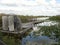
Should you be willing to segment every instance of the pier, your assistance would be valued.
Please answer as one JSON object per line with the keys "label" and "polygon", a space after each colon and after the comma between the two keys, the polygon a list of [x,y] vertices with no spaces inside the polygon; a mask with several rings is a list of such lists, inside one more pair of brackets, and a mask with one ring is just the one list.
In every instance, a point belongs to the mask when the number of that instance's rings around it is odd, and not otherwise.
{"label": "pier", "polygon": [[35,24],[43,22],[44,21],[37,21],[37,20],[25,23],[22,23],[21,19],[17,16],[2,16],[2,29],[0,31],[3,33],[11,34],[18,35],[23,35],[30,30],[32,30],[32,29]]}

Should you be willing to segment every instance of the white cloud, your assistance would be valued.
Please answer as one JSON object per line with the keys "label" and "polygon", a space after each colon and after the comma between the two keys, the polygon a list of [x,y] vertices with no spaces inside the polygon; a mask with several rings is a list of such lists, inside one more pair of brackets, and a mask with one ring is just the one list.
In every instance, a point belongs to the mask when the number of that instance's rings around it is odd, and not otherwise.
{"label": "white cloud", "polygon": [[60,14],[59,11],[60,13],[60,4],[55,1],[57,0],[51,0],[48,2],[45,0],[1,0],[0,3],[0,12],[3,12],[8,13],[6,12],[10,13],[14,13],[18,14],[16,13],[21,14],[28,15],[26,14],[31,15],[49,15]]}

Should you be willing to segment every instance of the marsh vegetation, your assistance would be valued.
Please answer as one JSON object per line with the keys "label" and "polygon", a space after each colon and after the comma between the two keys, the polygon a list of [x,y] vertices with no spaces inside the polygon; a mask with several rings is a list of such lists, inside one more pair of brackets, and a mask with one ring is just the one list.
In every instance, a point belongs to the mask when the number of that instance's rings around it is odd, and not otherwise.
{"label": "marsh vegetation", "polygon": [[[24,38],[25,40],[27,39],[29,41],[29,39],[34,39],[35,40],[35,37],[39,37],[39,36],[42,36],[43,38],[45,38],[45,36],[49,37],[50,39],[54,39],[55,41],[58,42],[58,44],[53,44],[53,45],[60,45],[60,16],[53,16],[48,19],[49,21],[55,21],[55,22],[58,22],[58,24],[55,25],[51,25],[51,26],[38,26],[38,28],[40,28],[38,31],[32,31],[32,28],[31,31],[26,32],[22,37],[22,39],[18,37],[17,37],[17,35],[11,34],[10,35],[5,33],[0,32],[0,40],[1,40],[6,43],[7,45],[20,45],[24,41]],[[19,16],[21,19],[23,23],[30,22],[28,19],[33,19],[33,18],[40,18],[40,16],[38,16],[36,17],[36,16]],[[0,31],[2,29],[2,14],[0,15]],[[43,16],[41,16],[42,18]],[[28,39],[27,37],[29,37]],[[20,40],[21,39],[21,41]],[[22,40],[23,39],[23,41]],[[3,14],[4,15],[4,14]],[[49,24],[49,23],[48,23]],[[37,30],[37,29],[36,29]],[[29,36],[30,36],[30,37]],[[38,38],[39,39],[39,38]],[[22,42],[21,42],[22,41]]]}

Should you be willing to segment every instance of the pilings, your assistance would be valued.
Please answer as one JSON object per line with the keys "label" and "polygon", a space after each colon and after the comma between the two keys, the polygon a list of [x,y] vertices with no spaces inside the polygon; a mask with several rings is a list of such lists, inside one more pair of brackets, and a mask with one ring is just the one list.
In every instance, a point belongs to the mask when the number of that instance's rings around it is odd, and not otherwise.
{"label": "pilings", "polygon": [[18,16],[14,16],[14,27],[15,31],[23,30],[22,29],[22,24],[21,20]]}
{"label": "pilings", "polygon": [[8,16],[8,25],[9,31],[14,31],[14,17],[12,16]]}
{"label": "pilings", "polygon": [[[30,28],[31,30],[33,26],[33,22],[29,23],[25,23],[25,24],[22,23],[20,18],[17,16],[2,16],[2,29],[4,30],[0,30],[1,32],[11,34],[23,34],[29,30]],[[24,26],[25,25],[28,27],[24,28]],[[22,26],[22,24],[23,24],[23,25]]]}
{"label": "pilings", "polygon": [[8,17],[7,16],[3,16],[2,19],[2,26],[3,30],[8,30]]}
{"label": "pilings", "polygon": [[21,21],[19,17],[15,16],[2,16],[2,29],[8,31],[6,30],[13,31],[18,31],[22,30]]}

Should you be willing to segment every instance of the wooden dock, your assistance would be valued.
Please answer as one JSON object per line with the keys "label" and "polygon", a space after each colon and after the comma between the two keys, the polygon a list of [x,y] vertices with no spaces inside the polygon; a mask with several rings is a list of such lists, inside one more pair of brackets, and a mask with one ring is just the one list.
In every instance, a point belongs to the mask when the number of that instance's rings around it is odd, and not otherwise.
{"label": "wooden dock", "polygon": [[26,32],[30,29],[32,28],[30,27],[31,28],[27,28],[22,31],[8,31],[0,30],[1,32],[6,33],[17,34],[22,34]]}
{"label": "wooden dock", "polygon": [[1,32],[6,33],[18,34],[23,34],[31,29],[32,29],[33,25],[33,23],[29,22],[31,23],[22,23],[22,30],[18,31],[14,31],[4,30],[0,30]]}
{"label": "wooden dock", "polygon": [[44,21],[36,21],[25,23],[21,23],[21,19],[20,21],[19,17],[13,16],[3,16],[2,19],[2,28],[4,29],[0,30],[0,31],[4,33],[8,33],[11,34],[9,33],[16,34],[23,34],[31,29],[32,29],[32,28],[34,25],[35,24],[43,22]]}

